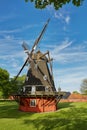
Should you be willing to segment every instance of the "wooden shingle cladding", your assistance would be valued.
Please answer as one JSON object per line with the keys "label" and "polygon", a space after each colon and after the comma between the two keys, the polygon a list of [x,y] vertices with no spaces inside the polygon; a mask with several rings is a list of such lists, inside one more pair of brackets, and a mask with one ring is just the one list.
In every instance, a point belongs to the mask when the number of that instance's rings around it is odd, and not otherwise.
{"label": "wooden shingle cladding", "polygon": [[[35,55],[34,53],[34,57],[33,61],[30,62],[30,66],[26,77],[25,84],[26,85],[39,85],[38,90],[40,89],[41,92],[41,88],[40,87],[42,86],[48,87],[50,91],[56,91],[53,79],[51,73],[50,75],[50,70],[49,69],[47,60],[46,56],[43,56],[43,58],[37,60],[35,59]],[[36,53],[36,58],[39,57]],[[43,54],[40,52],[39,52],[41,57],[41,55]],[[43,88],[42,89],[43,91]]]}

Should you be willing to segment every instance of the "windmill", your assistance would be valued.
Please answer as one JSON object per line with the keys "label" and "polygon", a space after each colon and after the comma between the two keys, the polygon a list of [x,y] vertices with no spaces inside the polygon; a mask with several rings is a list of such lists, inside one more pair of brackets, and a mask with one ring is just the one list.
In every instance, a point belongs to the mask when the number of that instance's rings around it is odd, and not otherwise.
{"label": "windmill", "polygon": [[50,20],[51,19],[48,19],[41,32],[39,36],[35,41],[33,46],[32,47],[31,51],[29,51],[29,50],[26,43],[24,41],[22,45],[22,46],[24,49],[25,53],[27,53],[27,58],[25,62],[21,68],[19,72],[15,78],[15,80],[17,79],[21,72],[28,63],[29,65],[28,71],[27,73],[24,84],[23,88],[21,92],[15,95],[15,97],[18,97],[19,101],[19,110],[27,112],[27,111],[32,112],[39,112],[54,111],[58,108],[56,108],[57,101],[61,98],[62,94],[59,94],[56,90],[54,82],[52,67],[52,60],[53,60],[50,56],[50,54],[48,50],[46,53],[42,53],[40,50],[36,51],[36,49],[45,31]]}

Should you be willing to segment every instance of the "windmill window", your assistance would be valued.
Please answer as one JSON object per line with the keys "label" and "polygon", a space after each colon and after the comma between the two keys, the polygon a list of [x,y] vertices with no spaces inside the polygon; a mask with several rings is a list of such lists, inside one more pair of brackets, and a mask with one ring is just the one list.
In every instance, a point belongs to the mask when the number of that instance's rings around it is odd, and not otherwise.
{"label": "windmill window", "polygon": [[34,99],[30,100],[30,107],[36,107],[36,101],[37,100]]}

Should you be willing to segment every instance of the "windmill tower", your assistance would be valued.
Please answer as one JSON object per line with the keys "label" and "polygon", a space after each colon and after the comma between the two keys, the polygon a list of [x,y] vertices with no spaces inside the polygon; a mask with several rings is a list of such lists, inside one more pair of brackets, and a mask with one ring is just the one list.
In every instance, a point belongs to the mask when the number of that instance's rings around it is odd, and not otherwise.
{"label": "windmill tower", "polygon": [[23,45],[24,51],[26,52],[28,57],[27,58],[21,69],[15,78],[15,81],[27,63],[29,64],[28,72],[27,73],[23,88],[20,94],[16,94],[17,97],[18,95],[19,101],[19,110],[27,112],[43,112],[52,111],[56,111],[57,107],[57,100],[63,95],[59,95],[57,91],[56,90],[53,77],[52,66],[52,58],[50,58],[50,56],[49,51],[43,54],[40,50],[36,51],[35,51],[39,42],[41,39],[46,29],[49,22],[49,18],[48,20],[44,26],[39,36],[36,40],[30,52],[29,51],[26,44],[24,42]]}

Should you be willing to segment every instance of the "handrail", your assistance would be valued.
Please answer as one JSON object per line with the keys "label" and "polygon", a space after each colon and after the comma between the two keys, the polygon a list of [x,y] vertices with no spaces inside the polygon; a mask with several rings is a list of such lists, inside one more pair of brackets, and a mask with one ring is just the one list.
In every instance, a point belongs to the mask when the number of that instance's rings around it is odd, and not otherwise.
{"label": "handrail", "polygon": [[28,95],[33,96],[39,96],[39,95],[43,96],[47,95],[48,96],[52,96],[50,95],[55,96],[65,95],[64,94],[64,92],[51,91],[34,91],[36,92],[30,91],[28,91],[21,94],[26,95],[30,96]]}

